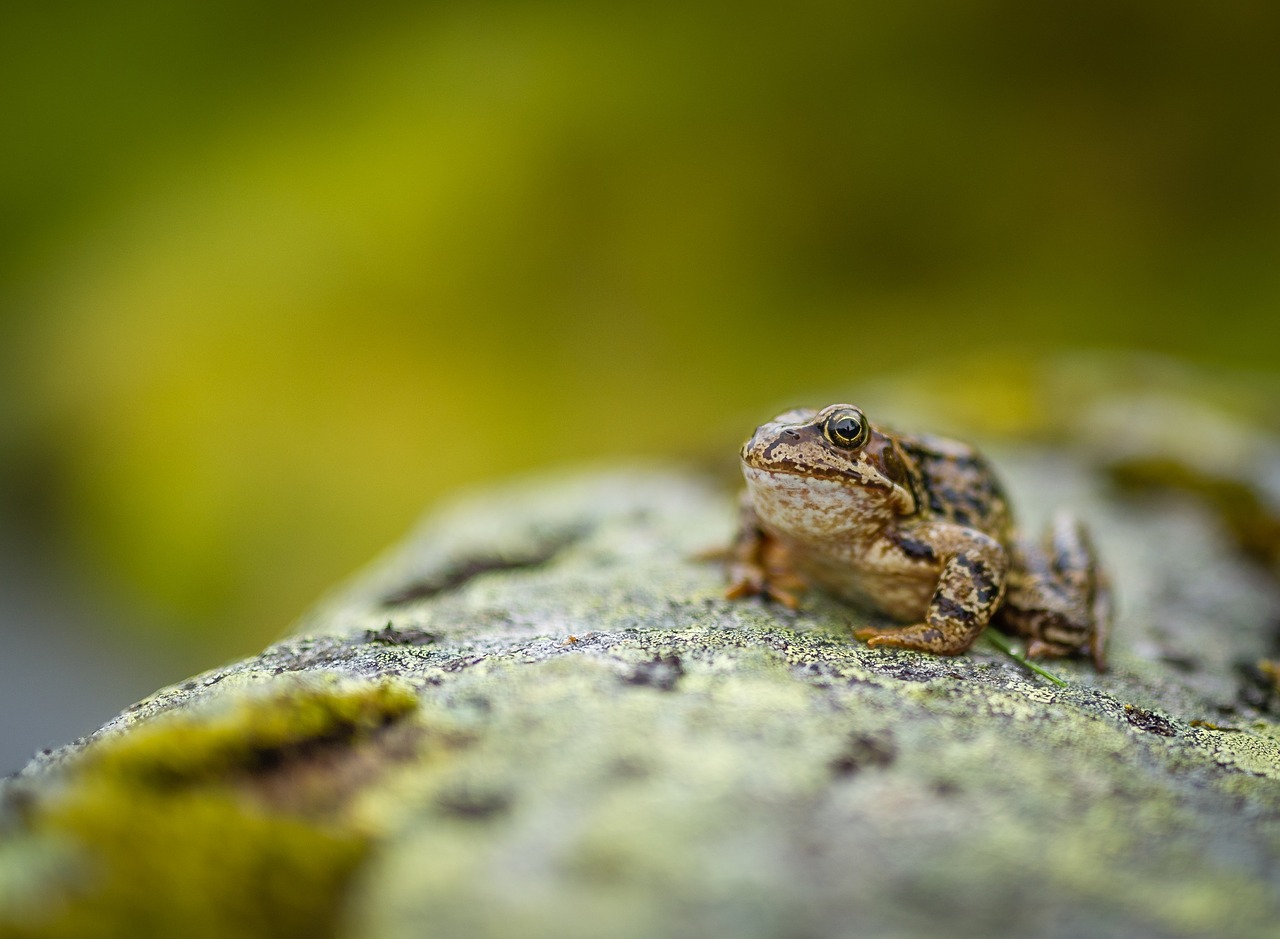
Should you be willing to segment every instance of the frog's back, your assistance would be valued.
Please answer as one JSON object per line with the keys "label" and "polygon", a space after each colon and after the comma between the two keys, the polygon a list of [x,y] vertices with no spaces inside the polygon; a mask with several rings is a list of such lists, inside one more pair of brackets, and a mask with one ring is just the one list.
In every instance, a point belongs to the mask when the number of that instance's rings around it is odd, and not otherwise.
{"label": "frog's back", "polygon": [[922,512],[967,527],[978,529],[1004,542],[1008,537],[1011,521],[1007,497],[991,465],[972,446],[953,440],[927,435],[902,435],[897,438],[901,447],[915,463],[918,470],[919,498]]}

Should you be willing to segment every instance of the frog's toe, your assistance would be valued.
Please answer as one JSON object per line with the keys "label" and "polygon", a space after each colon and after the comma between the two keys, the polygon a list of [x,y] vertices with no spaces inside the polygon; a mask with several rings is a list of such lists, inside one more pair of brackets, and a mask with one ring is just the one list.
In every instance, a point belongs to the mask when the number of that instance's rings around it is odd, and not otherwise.
{"label": "frog's toe", "polygon": [[888,628],[866,627],[854,631],[855,637],[860,640],[866,642],[869,647],[893,647],[931,651],[928,646],[927,638],[932,638],[918,635],[918,630],[913,627],[892,627]]}
{"label": "frog's toe", "polygon": [[857,635],[864,640],[869,648],[887,647],[892,648],[900,648],[918,651],[935,652],[939,651],[930,644],[918,641],[904,635],[885,632],[867,636]]}
{"label": "frog's toe", "polygon": [[765,591],[765,580],[764,571],[759,567],[748,565],[739,564],[734,565],[725,595],[727,599],[738,599],[760,595]]}
{"label": "frog's toe", "polygon": [[927,623],[907,627],[886,629],[871,627],[855,630],[855,637],[866,642],[869,647],[896,647],[942,655],[956,655],[966,651],[972,644],[974,638],[967,633],[951,637],[944,631]]}
{"label": "frog's toe", "polygon": [[875,627],[865,627],[854,630],[853,635],[859,640],[872,644],[874,640],[892,636],[898,629],[887,629]]}
{"label": "frog's toe", "polygon": [[800,603],[797,591],[804,588],[804,583],[792,577],[775,575],[757,566],[744,564],[735,566],[725,595],[727,599],[738,599],[756,596],[775,602],[790,609],[797,609]]}
{"label": "frog's toe", "polygon": [[765,587],[765,594],[769,599],[782,605],[792,610],[798,609],[800,602],[798,596],[790,590],[771,582]]}

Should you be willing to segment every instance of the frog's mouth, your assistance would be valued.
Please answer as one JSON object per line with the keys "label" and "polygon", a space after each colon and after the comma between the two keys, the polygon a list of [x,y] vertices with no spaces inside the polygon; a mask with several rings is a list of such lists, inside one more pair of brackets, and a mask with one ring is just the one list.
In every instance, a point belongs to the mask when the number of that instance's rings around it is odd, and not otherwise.
{"label": "frog's mouth", "polygon": [[743,461],[743,474],[749,483],[770,486],[781,489],[798,489],[811,488],[813,484],[818,482],[839,484],[840,480],[794,469],[787,469],[774,466],[762,466]]}
{"label": "frog's mouth", "polygon": [[743,472],[749,483],[791,489],[812,489],[815,482],[822,482],[844,487],[889,490],[893,489],[893,484],[877,472],[859,472],[860,467],[829,467],[783,460],[763,461],[743,451],[742,458]]}
{"label": "frog's mouth", "polygon": [[835,447],[818,422],[803,422],[773,421],[760,426],[740,450],[740,458],[744,466],[793,477],[827,480],[848,486],[887,491],[896,488],[891,468],[882,464],[886,448],[892,458],[891,448],[885,438],[872,428],[871,438],[855,448]]}

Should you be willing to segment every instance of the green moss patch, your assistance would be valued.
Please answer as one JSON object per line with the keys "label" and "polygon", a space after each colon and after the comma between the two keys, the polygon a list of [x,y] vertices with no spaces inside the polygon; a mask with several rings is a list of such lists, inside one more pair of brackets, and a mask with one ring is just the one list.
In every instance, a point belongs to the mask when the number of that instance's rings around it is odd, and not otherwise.
{"label": "green moss patch", "polygon": [[58,869],[55,883],[44,883],[40,906],[0,911],[0,936],[28,937],[159,936],[332,936],[339,922],[345,885],[369,849],[369,835],[334,811],[318,818],[311,796],[266,798],[249,782],[260,775],[275,776],[309,762],[317,752],[368,747],[375,736],[417,706],[412,691],[399,683],[311,682],[261,697],[241,697],[224,710],[160,718],[121,737],[99,741],[70,771],[62,787],[38,796],[26,815],[28,837],[72,847],[72,861]]}
{"label": "green moss patch", "polygon": [[268,697],[239,699],[227,712],[207,717],[198,713],[159,719],[85,753],[84,773],[161,788],[223,779],[240,774],[268,771],[327,746],[353,744],[411,711],[418,703],[411,689],[398,682],[362,683],[336,682],[306,683]]}

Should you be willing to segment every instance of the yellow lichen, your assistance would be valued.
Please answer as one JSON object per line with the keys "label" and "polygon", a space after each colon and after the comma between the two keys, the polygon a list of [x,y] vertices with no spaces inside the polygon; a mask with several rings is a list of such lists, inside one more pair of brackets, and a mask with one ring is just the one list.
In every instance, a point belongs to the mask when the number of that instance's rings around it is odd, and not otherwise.
{"label": "yellow lichen", "polygon": [[418,704],[412,690],[400,683],[384,682],[362,684],[338,683],[304,683],[264,698],[242,697],[226,712],[212,715],[196,713],[162,717],[87,751],[81,772],[135,779],[156,785],[194,783],[202,779],[217,779],[237,770],[251,770],[293,747],[355,738],[409,712]]}
{"label": "yellow lichen", "polygon": [[338,817],[319,822],[256,800],[241,783],[246,776],[269,770],[312,745],[353,743],[417,706],[412,691],[399,683],[303,683],[267,697],[240,697],[226,710],[162,717],[118,737],[101,740],[69,771],[65,786],[38,797],[24,824],[31,838],[73,845],[75,858],[45,890],[41,909],[0,909],[0,937],[183,936],[325,936],[336,931],[346,883],[368,849],[368,834]]}

